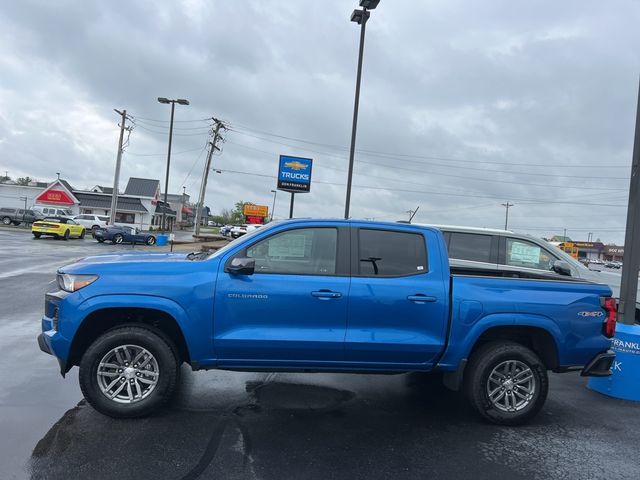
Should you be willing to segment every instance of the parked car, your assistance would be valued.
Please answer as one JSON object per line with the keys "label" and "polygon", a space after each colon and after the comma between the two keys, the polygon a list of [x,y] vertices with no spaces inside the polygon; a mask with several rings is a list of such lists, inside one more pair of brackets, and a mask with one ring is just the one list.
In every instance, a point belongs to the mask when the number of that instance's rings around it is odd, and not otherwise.
{"label": "parked car", "polygon": [[97,411],[115,417],[136,417],[152,413],[168,401],[179,384],[180,366],[184,361],[193,368],[259,371],[335,371],[360,373],[443,372],[448,388],[463,389],[472,406],[486,419],[497,424],[519,424],[531,419],[543,407],[549,388],[547,371],[562,372],[579,369],[584,376],[608,376],[614,355],[609,348],[615,327],[616,307],[609,287],[549,272],[512,269],[509,276],[485,268],[450,268],[444,236],[437,228],[378,222],[297,219],[272,223],[212,253],[122,254],[90,257],[59,269],[57,279],[60,291],[47,294],[38,342],[42,351],[56,355],[63,375],[77,364],[82,394]]}
{"label": "parked car", "polygon": [[244,225],[234,227],[231,229],[230,234],[233,239],[237,238],[253,231],[261,227],[261,224],[242,224]]}
{"label": "parked car", "polygon": [[[481,268],[498,272],[524,271],[536,274],[552,271],[570,277],[609,285],[615,298],[619,298],[621,277],[618,272],[591,270],[559,248],[541,239],[504,230],[444,225],[430,225],[443,231],[449,254],[451,265],[457,267]],[[636,307],[636,322],[640,324],[640,287]]]}
{"label": "parked car", "polygon": [[77,223],[82,224],[85,228],[94,232],[99,228],[104,228],[108,226],[109,220],[109,216],[103,216],[91,214],[82,214],[74,217],[73,218]]}
{"label": "parked car", "polygon": [[94,233],[94,238],[101,243],[109,239],[113,244],[130,243],[134,244],[139,243],[149,245],[154,245],[156,242],[156,238],[152,233],[139,231],[138,228],[126,226],[111,226],[111,227],[96,229]]}
{"label": "parked car", "polygon": [[38,212],[44,217],[49,216],[64,217],[73,218],[73,213],[70,209],[57,207],[53,207],[33,206],[31,210]]}
{"label": "parked car", "polygon": [[219,231],[221,235],[225,236],[229,236],[230,234],[230,232],[233,227],[232,225],[227,225],[220,227]]}
{"label": "parked car", "polygon": [[4,207],[0,209],[0,221],[5,225],[9,225],[11,224],[18,225],[22,223],[30,224],[37,220],[42,219],[43,215],[35,211],[16,208],[8,208]]}
{"label": "parked car", "polygon": [[77,223],[72,219],[65,217],[45,217],[44,219],[35,221],[32,225],[32,233],[36,240],[45,234],[66,240],[73,237],[83,239],[86,231],[85,227]]}

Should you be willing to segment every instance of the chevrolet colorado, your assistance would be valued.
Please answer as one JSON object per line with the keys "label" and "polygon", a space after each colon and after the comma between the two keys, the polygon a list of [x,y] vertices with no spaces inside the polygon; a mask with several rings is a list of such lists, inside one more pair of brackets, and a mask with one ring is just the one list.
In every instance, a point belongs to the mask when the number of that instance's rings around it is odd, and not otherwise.
{"label": "chevrolet colorado", "polygon": [[135,417],[149,414],[164,404],[176,389],[181,363],[186,362],[195,370],[208,369],[370,373],[441,372],[448,387],[463,390],[473,407],[487,420],[501,424],[525,423],[543,407],[548,391],[547,371],[562,372],[579,369],[583,375],[608,376],[613,355],[609,348],[615,325],[615,304],[610,287],[555,274],[450,267],[442,233],[434,227],[349,220],[290,220],[271,224],[246,235],[214,253],[157,253],[109,254],[89,257],[58,269],[58,291],[46,295],[39,348],[57,357],[63,376],[72,366],[79,365],[79,381],[84,396],[95,409],[113,417]]}

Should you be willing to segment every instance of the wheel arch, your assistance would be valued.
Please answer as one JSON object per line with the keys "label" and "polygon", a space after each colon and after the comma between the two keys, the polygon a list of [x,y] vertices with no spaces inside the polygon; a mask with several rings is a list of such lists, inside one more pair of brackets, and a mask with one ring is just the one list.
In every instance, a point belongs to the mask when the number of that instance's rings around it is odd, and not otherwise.
{"label": "wheel arch", "polygon": [[473,354],[482,346],[490,342],[501,340],[514,342],[522,345],[530,349],[540,358],[547,369],[555,371],[559,368],[559,352],[557,343],[553,335],[547,329],[538,326],[522,325],[509,325],[495,326],[487,329],[479,336],[471,349],[467,358],[472,358]]}
{"label": "wheel arch", "polygon": [[180,362],[191,363],[191,355],[181,327],[177,320],[173,315],[162,309],[153,307],[124,307],[117,306],[111,307],[98,308],[87,315],[83,320],[74,334],[65,368],[67,372],[73,365],[79,365],[82,356],[88,347],[101,335],[107,331],[117,327],[128,325],[135,326],[143,326],[160,335],[175,349]]}

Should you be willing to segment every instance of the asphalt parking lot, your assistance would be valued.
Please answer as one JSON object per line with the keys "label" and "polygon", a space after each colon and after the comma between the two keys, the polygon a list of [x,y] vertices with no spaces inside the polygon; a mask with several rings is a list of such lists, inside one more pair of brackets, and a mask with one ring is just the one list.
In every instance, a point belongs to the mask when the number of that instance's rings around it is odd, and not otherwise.
{"label": "asphalt parking lot", "polygon": [[77,383],[77,368],[61,379],[55,359],[39,351],[35,339],[43,306],[43,294],[51,287],[56,268],[86,255],[132,248],[128,246],[101,245],[91,239],[62,241],[50,239],[33,240],[29,234],[15,229],[0,229],[0,385],[0,478],[71,479],[194,479],[198,478],[251,479],[354,479],[419,478],[636,479],[640,473],[640,404],[612,399],[586,389],[584,380],[576,374],[552,375],[549,399],[541,414],[530,425],[515,428],[497,427],[480,421],[457,393],[450,392],[425,375],[379,375],[195,372],[183,367],[180,392],[172,404],[157,416],[135,420],[114,420],[97,413],[83,401]]}

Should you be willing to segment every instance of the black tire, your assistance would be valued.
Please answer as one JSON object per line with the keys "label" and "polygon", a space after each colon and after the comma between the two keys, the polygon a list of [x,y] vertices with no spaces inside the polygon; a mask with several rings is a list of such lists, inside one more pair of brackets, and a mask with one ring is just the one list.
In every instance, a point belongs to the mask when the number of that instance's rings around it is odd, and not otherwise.
{"label": "black tire", "polygon": [[99,243],[103,243],[104,242],[104,238],[97,238],[97,240]]}
{"label": "black tire", "polygon": [[123,236],[120,234],[115,234],[112,239],[112,243],[115,244],[122,244],[123,240]]}
{"label": "black tire", "polygon": [[65,241],[69,239],[70,237],[70,231],[67,229],[64,234],[63,237],[63,238]]}
{"label": "black tire", "polygon": [[155,237],[153,236],[152,236],[147,237],[145,244],[150,246],[155,245],[156,241]]}
{"label": "black tire", "polygon": [[41,233],[39,232],[33,232],[33,235],[35,239],[39,239],[41,237]]}
{"label": "black tire", "polygon": [[[525,423],[535,416],[544,405],[548,392],[548,379],[546,367],[537,355],[531,350],[518,343],[505,341],[496,341],[482,346],[472,355],[464,377],[464,387],[467,398],[481,416],[493,423],[504,425],[516,425]],[[506,411],[490,400],[488,390],[499,384],[488,379],[493,371],[508,361],[530,369],[533,389],[531,383],[527,384],[532,392],[530,399],[515,410],[515,404],[513,411]],[[530,396],[524,390],[514,391],[524,387],[511,383],[498,392],[498,396],[504,392],[504,396],[510,396],[510,402],[523,401],[515,395]],[[518,375],[518,370],[514,370],[514,377]],[[513,378],[509,376],[505,381]]]}
{"label": "black tire", "polygon": [[86,230],[84,228],[81,232],[80,237],[79,235],[79,239],[84,239],[85,237]]}
{"label": "black tire", "polygon": [[7,226],[11,224],[12,222],[11,218],[7,216],[6,216],[2,218],[2,223]]}
{"label": "black tire", "polygon": [[[80,363],[79,380],[80,387],[86,400],[99,412],[115,418],[128,418],[146,416],[161,408],[174,394],[178,382],[179,372],[179,364],[175,349],[164,338],[148,328],[133,326],[123,326],[108,331],[95,340],[83,355]],[[158,380],[152,392],[146,397],[131,403],[119,403],[109,398],[101,390],[97,376],[97,369],[102,359],[113,349],[121,345],[134,345],[144,348],[154,356],[158,365]]]}

